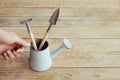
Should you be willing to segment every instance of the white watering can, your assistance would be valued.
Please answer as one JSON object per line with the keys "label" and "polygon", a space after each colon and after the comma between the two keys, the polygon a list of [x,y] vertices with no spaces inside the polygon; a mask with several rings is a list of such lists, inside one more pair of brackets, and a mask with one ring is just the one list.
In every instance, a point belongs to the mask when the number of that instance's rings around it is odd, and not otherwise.
{"label": "white watering can", "polygon": [[[67,48],[67,49],[71,48],[72,45],[71,44],[69,40],[65,39],[63,39],[62,44],[61,46],[56,49],[56,50],[51,53],[50,52],[49,47],[49,43],[46,41],[42,49],[43,50],[38,51],[34,50],[33,46],[30,47],[30,58],[29,65],[33,70],[38,71],[44,71],[49,69],[52,65],[52,59],[60,53],[63,49]],[[37,46],[40,44],[41,40],[41,39],[37,40],[36,41]]]}

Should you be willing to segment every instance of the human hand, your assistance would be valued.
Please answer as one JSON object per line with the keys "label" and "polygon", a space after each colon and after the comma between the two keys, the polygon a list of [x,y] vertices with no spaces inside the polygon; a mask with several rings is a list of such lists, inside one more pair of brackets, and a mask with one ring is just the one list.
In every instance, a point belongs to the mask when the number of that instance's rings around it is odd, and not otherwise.
{"label": "human hand", "polygon": [[8,59],[12,59],[18,57],[20,57],[21,53],[24,51],[24,47],[25,49],[28,45],[29,47],[29,43],[28,43],[19,37],[14,33],[13,32],[0,30],[0,53],[4,58],[8,60]]}

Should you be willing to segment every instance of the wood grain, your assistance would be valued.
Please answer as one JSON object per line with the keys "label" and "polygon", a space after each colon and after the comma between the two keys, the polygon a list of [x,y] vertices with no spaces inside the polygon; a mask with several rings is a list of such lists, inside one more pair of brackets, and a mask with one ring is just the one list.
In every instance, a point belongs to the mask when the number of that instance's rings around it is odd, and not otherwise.
{"label": "wood grain", "polygon": [[29,0],[31,1],[25,0],[20,0],[14,1],[16,0],[12,1],[14,0],[8,0],[10,1],[4,0],[5,1],[0,0],[1,1],[0,6],[2,8],[6,7],[4,8],[9,7],[7,8],[17,7],[15,8],[24,7],[58,7],[59,5],[59,0],[54,0],[50,1],[46,0]]}
{"label": "wood grain", "polygon": [[[77,50],[79,51],[75,51],[63,50],[65,51],[61,52],[61,54],[59,54],[54,60],[53,58],[53,63],[52,67],[68,68],[79,68],[77,67],[82,68],[120,68],[120,64],[119,60],[120,56],[120,51],[105,51],[107,52],[103,51],[105,52],[101,51],[88,51],[88,52]],[[26,67],[26,68],[29,67],[29,54],[30,56],[29,52],[24,52],[20,58],[12,60],[13,61],[5,61],[1,56],[0,61],[0,67]]]}
{"label": "wood grain", "polygon": [[[102,68],[107,67],[105,68],[109,67],[114,68],[112,67],[116,68],[115,67],[119,68],[120,66],[119,57],[120,59],[120,53],[119,55],[120,51],[119,49],[120,45],[119,42],[120,40],[118,39],[69,39],[72,43],[72,49],[63,49],[65,50],[58,55],[60,56],[58,56],[54,59],[53,60],[53,67],[104,67]],[[28,67],[28,63],[29,63],[27,58],[29,58],[29,48],[27,48],[23,54],[22,57],[21,57],[17,59],[12,61],[13,62],[9,61],[4,61],[3,58],[0,58],[0,67]],[[61,45],[61,43],[62,39],[48,39],[50,47],[50,52],[54,52],[52,51],[54,50]],[[27,40],[25,41],[29,41],[31,40]],[[71,64],[72,62],[72,66]],[[113,47],[110,47],[111,46]]]}
{"label": "wood grain", "polygon": [[[102,16],[100,17],[108,16],[106,17],[114,16],[112,17],[116,16],[120,16],[119,12],[120,12],[119,8],[60,8],[60,16],[66,16],[64,17],[68,16],[67,17],[73,16],[72,17],[76,16],[83,17],[88,16],[86,17],[93,16]],[[3,8],[5,9],[0,8],[0,16],[20,16],[18,17],[22,16],[20,17],[27,16],[27,17],[30,16],[28,17],[33,16],[51,16],[51,15],[56,8]]]}
{"label": "wood grain", "polygon": [[117,68],[51,68],[50,70],[43,72],[35,72],[28,68],[0,68],[0,75],[1,73],[0,79],[3,80],[9,80],[7,79],[12,80],[40,80],[40,79],[44,80],[48,80],[49,77],[49,80],[119,80],[120,70],[119,68],[115,69]]}
{"label": "wood grain", "polygon": [[120,7],[119,2],[120,4],[120,0],[114,0],[116,1],[110,0],[100,0],[102,1],[96,0],[91,0],[93,1],[85,0],[73,0],[75,1],[71,0],[54,0],[50,1],[46,0],[29,0],[31,1],[26,0],[22,1],[24,0],[20,0],[14,1],[16,0],[12,1],[14,0],[8,0],[10,1],[6,0],[2,1],[4,0],[0,0],[1,4],[0,2],[0,7],[2,8],[7,7],[11,8],[14,7],[18,8],[23,7],[72,7],[70,8],[77,7],[81,7],[81,8],[85,7],[86,9],[86,7],[95,8],[119,8]]}
{"label": "wood grain", "polygon": [[[77,28],[84,27],[110,27],[114,26],[113,28],[117,26],[119,27],[120,26],[119,21],[120,21],[120,17],[118,16],[112,17],[114,16],[108,17],[92,16],[87,17],[87,16],[83,17],[59,17],[58,20],[56,27],[57,28],[65,28],[69,26],[70,28],[73,27]],[[42,27],[47,27],[49,25],[49,21],[48,23],[50,16],[44,16],[36,17],[32,16],[28,17],[2,17],[1,15],[0,20],[0,27],[15,27],[24,26],[26,25],[22,25],[21,26],[20,21],[22,21],[26,19],[32,18],[32,22],[30,22],[30,25],[33,27],[39,27],[37,28]]]}
{"label": "wood grain", "polygon": [[[56,8],[3,8],[5,9],[0,8],[0,13],[1,11],[0,16],[51,16],[54,11]],[[61,11],[60,15],[63,16],[67,16],[65,15],[70,16],[75,15],[73,13],[73,9],[69,8],[70,9],[63,9],[65,8],[61,9]]]}
{"label": "wood grain", "polygon": [[[120,39],[73,39],[69,38],[71,39],[68,38],[72,45],[72,48],[68,50],[64,50],[67,51],[78,51],[85,52],[89,52],[93,51],[94,52],[95,50],[95,53],[100,51],[103,52],[107,52],[112,51],[116,53],[117,52],[119,52],[120,42],[119,44],[120,40]],[[52,51],[59,47],[62,43],[63,38],[48,38],[48,40],[46,41],[48,41],[50,46],[50,50]],[[23,39],[26,41],[30,43],[32,41],[29,39]],[[29,51],[29,47],[25,49],[25,51]],[[111,46],[113,47],[110,47]]]}
{"label": "wood grain", "polygon": [[[58,26],[60,28],[56,28],[56,26],[53,26],[51,30],[51,32],[49,38],[65,38],[63,37],[70,38],[120,38],[119,35],[120,35],[120,31],[119,26],[111,27],[113,26],[109,27],[108,26],[102,27],[100,26],[96,27],[98,26],[92,27],[87,27],[81,26],[74,28],[76,27],[69,28],[69,26],[65,28],[61,28]],[[23,27],[19,26],[21,27],[9,27],[11,28],[5,27],[1,27],[1,29],[12,31],[19,35],[20,37],[25,38],[29,38],[25,25]],[[48,27],[38,27],[34,28],[36,27],[31,27],[34,34],[35,38],[42,38],[47,28]]]}

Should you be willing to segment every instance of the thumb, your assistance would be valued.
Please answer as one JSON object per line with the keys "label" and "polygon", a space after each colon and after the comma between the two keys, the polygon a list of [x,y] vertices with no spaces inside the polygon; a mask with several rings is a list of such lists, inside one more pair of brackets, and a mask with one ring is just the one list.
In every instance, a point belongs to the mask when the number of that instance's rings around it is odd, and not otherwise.
{"label": "thumb", "polygon": [[24,46],[22,47],[26,47],[30,46],[30,43],[29,43],[22,39],[19,39],[15,42],[18,44]]}

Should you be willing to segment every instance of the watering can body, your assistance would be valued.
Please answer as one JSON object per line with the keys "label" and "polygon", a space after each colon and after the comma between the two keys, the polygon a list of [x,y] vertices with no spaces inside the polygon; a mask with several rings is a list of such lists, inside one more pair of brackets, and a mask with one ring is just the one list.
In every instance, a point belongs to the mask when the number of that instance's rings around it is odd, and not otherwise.
{"label": "watering can body", "polygon": [[[36,71],[45,71],[49,69],[52,65],[52,59],[62,51],[62,49],[64,49],[65,48],[64,43],[54,51],[51,53],[50,54],[49,45],[48,41],[46,41],[43,47],[40,51],[36,51],[31,44],[30,49],[30,57],[29,64],[30,68]],[[39,47],[39,43],[40,44],[42,40],[40,39],[36,40],[37,47],[38,45]],[[69,45],[71,46],[70,43]]]}

